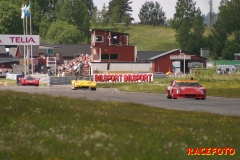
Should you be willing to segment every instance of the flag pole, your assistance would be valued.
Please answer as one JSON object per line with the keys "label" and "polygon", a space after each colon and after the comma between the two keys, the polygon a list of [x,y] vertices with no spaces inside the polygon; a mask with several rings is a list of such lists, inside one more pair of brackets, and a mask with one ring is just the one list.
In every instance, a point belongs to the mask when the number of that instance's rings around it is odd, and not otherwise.
{"label": "flag pole", "polygon": [[[28,70],[28,53],[29,49],[27,44],[26,55],[26,62],[27,60],[26,65],[26,74]],[[28,19],[26,15],[26,35],[28,35],[28,21],[27,23]]]}
{"label": "flag pole", "polygon": [[[23,55],[24,59],[24,73],[26,76],[26,71],[25,67],[26,61],[26,57],[25,53],[26,51],[26,47],[24,43],[24,51]],[[26,35],[25,26],[25,17],[23,17],[23,25],[24,35]]]}
{"label": "flag pole", "polygon": [[[32,49],[33,49],[31,44],[31,72],[33,75],[33,58]],[[31,13],[30,15],[30,35],[32,35],[32,26],[31,17]]]}
{"label": "flag pole", "polygon": [[[24,11],[26,6],[26,4],[24,8],[24,4],[21,9],[22,10],[22,14],[21,17],[23,20],[23,29],[24,35],[26,35],[26,31],[25,20],[25,16],[26,18]],[[26,74],[26,55],[25,54],[26,50],[26,46],[24,44],[24,51],[23,55],[24,61],[24,74]]]}

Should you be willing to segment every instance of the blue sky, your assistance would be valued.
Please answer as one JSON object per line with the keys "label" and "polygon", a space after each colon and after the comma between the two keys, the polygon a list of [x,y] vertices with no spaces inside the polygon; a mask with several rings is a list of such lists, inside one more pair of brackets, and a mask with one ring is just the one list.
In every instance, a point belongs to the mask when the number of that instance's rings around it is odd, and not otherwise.
{"label": "blue sky", "polygon": [[[147,1],[159,2],[159,3],[163,9],[164,12],[166,12],[166,16],[168,19],[173,17],[173,15],[175,12],[175,7],[177,0],[131,0],[133,1],[132,6],[133,11],[132,14],[133,18],[134,16],[135,22],[139,22],[138,14],[142,5]],[[203,14],[207,14],[209,12],[210,8],[209,4],[209,0],[193,0],[197,3],[196,4],[197,9],[199,6]],[[93,0],[94,5],[97,6],[98,10],[101,10],[103,6],[104,2],[107,7],[110,0]],[[212,0],[213,2],[213,10],[214,12],[218,12],[218,7],[220,3],[220,0]]]}

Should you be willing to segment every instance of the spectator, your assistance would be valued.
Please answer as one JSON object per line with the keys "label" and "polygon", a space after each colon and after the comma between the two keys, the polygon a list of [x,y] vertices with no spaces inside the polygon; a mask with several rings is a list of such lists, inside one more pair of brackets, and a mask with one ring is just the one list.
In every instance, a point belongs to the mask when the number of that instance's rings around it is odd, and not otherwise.
{"label": "spectator", "polygon": [[[71,60],[65,64],[61,64],[63,65],[57,67],[57,73],[62,73],[64,70],[66,76],[67,75],[75,75],[78,71],[80,75],[81,74],[83,69],[81,68],[88,66],[92,60],[91,61],[91,56],[90,56],[87,54],[83,55],[85,54],[76,53],[78,54],[74,54],[74,59]],[[66,74],[67,73],[69,74]]]}
{"label": "spectator", "polygon": [[62,72],[62,77],[65,77],[65,71]]}
{"label": "spectator", "polygon": [[44,73],[44,66],[42,64],[41,68],[41,72]]}

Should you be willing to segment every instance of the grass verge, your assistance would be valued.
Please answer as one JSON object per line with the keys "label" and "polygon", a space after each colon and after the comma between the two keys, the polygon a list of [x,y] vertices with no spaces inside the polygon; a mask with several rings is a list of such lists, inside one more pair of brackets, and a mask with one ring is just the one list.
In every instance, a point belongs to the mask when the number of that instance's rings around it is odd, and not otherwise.
{"label": "grass verge", "polygon": [[[24,160],[28,159],[41,160],[77,160],[82,159],[86,160],[101,159],[117,160],[166,159],[221,159],[240,159],[239,151],[240,149],[240,131],[239,127],[240,121],[240,117],[231,117],[207,113],[176,111],[157,108],[131,103],[125,103],[93,101],[89,101],[85,99],[76,99],[68,97],[57,97],[39,94],[32,94],[9,91],[1,91],[0,94],[0,159],[11,159]],[[220,156],[216,155],[210,156],[187,156],[187,147],[211,148],[214,147],[220,148],[227,147],[235,148],[236,152],[235,156],[226,155]]]}

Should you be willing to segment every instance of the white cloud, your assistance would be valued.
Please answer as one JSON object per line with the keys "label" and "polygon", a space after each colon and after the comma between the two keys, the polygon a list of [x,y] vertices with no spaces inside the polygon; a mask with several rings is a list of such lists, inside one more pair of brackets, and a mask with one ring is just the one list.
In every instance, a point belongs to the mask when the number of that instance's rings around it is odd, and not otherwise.
{"label": "white cloud", "polygon": [[[159,3],[163,9],[163,10],[166,14],[166,16],[168,19],[173,17],[173,15],[175,12],[175,7],[177,0],[160,0],[154,1],[154,0],[153,1],[154,2],[159,2]],[[131,0],[133,1],[132,5],[132,9],[133,9],[132,15],[136,22],[140,21],[139,20],[138,16],[140,9],[145,2],[153,0],[150,0]],[[195,0],[196,2],[196,8],[200,7],[200,11],[201,10],[203,14],[207,14],[209,12],[210,8],[209,4],[209,0]],[[104,3],[107,7],[110,0],[93,0],[93,3],[97,6],[98,10],[101,10]],[[213,2],[213,10],[214,12],[218,12],[218,7],[220,3],[221,0],[212,0]]]}

